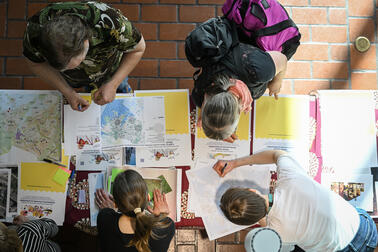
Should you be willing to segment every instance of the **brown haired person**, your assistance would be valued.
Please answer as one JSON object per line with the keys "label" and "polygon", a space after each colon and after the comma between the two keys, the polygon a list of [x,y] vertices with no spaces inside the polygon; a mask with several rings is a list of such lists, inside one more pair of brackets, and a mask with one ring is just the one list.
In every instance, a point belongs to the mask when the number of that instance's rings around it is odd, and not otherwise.
{"label": "brown haired person", "polygon": [[[113,197],[101,190],[96,190],[96,202],[100,209],[101,209],[97,218],[97,226],[99,233],[101,252],[131,251],[148,252],[160,251],[159,252],[167,251],[175,232],[175,228],[174,223],[167,215],[169,211],[165,196],[158,190],[154,191],[154,206],[153,210],[148,204],[149,198],[147,186],[144,180],[140,174],[133,170],[126,170],[118,175],[115,180],[113,186]],[[118,208],[118,212],[114,209]],[[147,209],[150,213],[146,212]]]}
{"label": "brown haired person", "polygon": [[278,176],[271,207],[269,210],[269,197],[253,189],[239,188],[231,188],[222,195],[220,207],[225,215],[231,222],[241,225],[251,225],[258,222],[275,230],[280,235],[284,245],[296,245],[306,251],[320,252],[337,251],[373,251],[377,244],[377,230],[374,222],[363,209],[355,208],[341,197],[318,183],[308,176],[302,167],[293,158],[283,151],[265,151],[249,156],[229,161],[218,161],[213,168],[222,177],[239,166],[276,163]]}
{"label": "brown haired person", "polygon": [[32,220],[24,216],[20,215],[14,218],[13,224],[17,224],[8,227],[0,222],[0,252],[60,252],[61,250],[58,244],[49,239],[53,237],[58,234],[58,227],[54,221],[50,219],[46,218],[38,219],[32,219]]}
{"label": "brown haired person", "polygon": [[91,1],[92,2],[63,2],[50,4],[28,20],[23,43],[23,53],[26,57],[32,71],[51,86],[59,90],[67,99],[73,109],[84,111],[90,104],[77,94],[74,88],[87,92],[94,90],[94,102],[101,106],[114,100],[116,92],[130,92],[131,89],[127,82],[127,77],[141,59],[145,49],[145,43],[141,34],[121,12],[103,3]]}

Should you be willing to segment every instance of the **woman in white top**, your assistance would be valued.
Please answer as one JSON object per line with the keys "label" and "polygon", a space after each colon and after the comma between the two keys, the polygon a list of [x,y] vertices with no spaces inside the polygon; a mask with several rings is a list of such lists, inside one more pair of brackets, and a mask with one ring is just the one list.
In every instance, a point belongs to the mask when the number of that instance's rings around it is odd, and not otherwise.
{"label": "woman in white top", "polygon": [[241,225],[249,225],[259,222],[262,226],[266,225],[276,230],[281,236],[284,245],[296,245],[306,251],[373,251],[377,244],[377,230],[374,222],[364,210],[355,208],[341,197],[318,183],[308,176],[300,165],[291,157],[282,151],[265,151],[250,156],[229,161],[218,161],[213,168],[222,177],[235,168],[244,165],[277,163],[278,177],[272,206],[269,211],[269,195],[261,195],[257,190],[241,188],[230,188],[222,197],[220,206],[226,216],[231,222]]}

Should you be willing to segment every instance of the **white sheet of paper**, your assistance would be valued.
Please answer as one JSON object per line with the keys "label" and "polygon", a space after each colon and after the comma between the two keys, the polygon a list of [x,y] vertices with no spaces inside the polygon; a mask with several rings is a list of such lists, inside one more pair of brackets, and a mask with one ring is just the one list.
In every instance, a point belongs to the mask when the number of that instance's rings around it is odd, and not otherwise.
{"label": "white sheet of paper", "polygon": [[104,184],[104,180],[105,178],[104,173],[89,173],[88,176],[89,193],[90,213],[90,220],[91,226],[96,226],[97,224],[97,218],[99,211],[99,209],[95,202],[95,193],[97,189],[105,189]]}
{"label": "white sheet of paper", "polygon": [[165,144],[165,124],[164,101],[164,97],[158,96],[151,97],[133,97],[116,99],[112,102],[101,107],[101,126],[102,148],[111,148],[125,146],[145,146]]}
{"label": "white sheet of paper", "polygon": [[49,218],[54,220],[59,225],[63,225],[65,214],[65,210],[67,190],[67,185],[60,185],[53,180],[54,175],[59,167],[53,164],[37,162],[32,162],[26,163],[22,162],[19,164],[18,177],[18,200],[17,205],[18,209],[17,212],[22,215],[29,216],[33,216],[37,218]]}
{"label": "white sheet of paper", "polygon": [[101,151],[101,127],[100,120],[101,110],[101,106],[100,106],[92,102],[87,110],[83,112],[77,111],[72,110],[71,105],[64,105],[64,132],[65,154],[68,155],[73,155],[82,153],[84,151]]}
{"label": "white sheet of paper", "polygon": [[135,97],[158,96],[164,96],[166,128],[166,143],[162,145],[150,147],[136,147],[136,165],[140,167],[158,167],[181,166],[185,166],[190,165],[192,161],[191,150],[190,121],[190,111],[189,107],[190,103],[189,96],[189,90],[185,89],[175,89],[171,90],[135,90]]}
{"label": "white sheet of paper", "polygon": [[198,209],[203,221],[210,240],[213,240],[221,237],[241,230],[247,227],[233,224],[223,214],[219,206],[221,197],[226,190],[232,187],[253,188],[259,190],[262,194],[267,194],[269,190],[270,173],[268,169],[255,169],[250,166],[246,166],[240,167],[230,172],[226,177],[222,178],[211,168],[215,162],[214,160],[198,160],[195,169],[187,171],[188,180],[192,187],[191,189],[200,208],[196,209],[196,213]]}
{"label": "white sheet of paper", "polygon": [[106,170],[108,166],[114,167],[118,167],[122,166],[122,158],[123,148],[118,148],[114,149],[108,149],[104,150],[100,153],[96,152],[92,153],[87,153],[79,155],[77,155],[76,160],[76,170],[81,171],[86,171],[88,170],[92,171],[97,170],[106,171]]}
{"label": "white sheet of paper", "polygon": [[[256,153],[267,150],[272,150],[276,149],[283,150],[289,153],[300,163],[303,168],[307,171],[309,166],[309,121],[310,109],[309,111],[310,99],[308,95],[281,95],[277,101],[272,97],[264,95],[254,102],[253,153]],[[275,165],[271,165],[272,170]]]}
{"label": "white sheet of paper", "polygon": [[375,107],[373,91],[356,90],[348,91],[325,91],[319,91],[319,100],[322,124],[321,129],[321,152],[323,159],[323,173],[370,173],[370,167],[377,166],[377,149],[376,136],[375,113]]}
{"label": "white sheet of paper", "polygon": [[9,214],[10,192],[11,176],[11,169],[0,169],[0,221],[6,221],[7,214],[8,216]]}
{"label": "white sheet of paper", "polygon": [[78,195],[78,202],[79,204],[83,204],[86,203],[86,195],[85,190],[78,190],[77,195],[78,193],[77,197]]}
{"label": "white sheet of paper", "polygon": [[182,171],[181,169],[177,169],[176,186],[176,192],[177,190],[176,197],[176,222],[180,222],[181,220],[181,212],[182,192]]}
{"label": "white sheet of paper", "polygon": [[[373,211],[373,177],[371,174],[364,174],[322,174],[322,179],[321,184],[325,186],[331,190],[331,188],[334,188],[333,191],[337,191],[339,195],[349,202],[353,206],[361,208],[367,211]],[[347,185],[353,186],[353,184],[357,184],[362,182],[364,191],[360,190],[360,196],[356,195],[351,195],[347,193],[346,186]],[[336,182],[342,182],[344,186],[337,186],[340,184],[331,184]],[[340,188],[342,188],[343,192],[340,192]]]}

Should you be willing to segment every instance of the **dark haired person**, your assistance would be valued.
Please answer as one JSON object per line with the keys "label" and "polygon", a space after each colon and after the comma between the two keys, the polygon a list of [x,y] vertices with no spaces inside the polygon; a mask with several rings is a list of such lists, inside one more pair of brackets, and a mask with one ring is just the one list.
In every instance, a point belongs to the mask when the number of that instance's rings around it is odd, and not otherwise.
{"label": "dark haired person", "polygon": [[31,220],[27,217],[20,215],[13,220],[13,224],[16,224],[8,227],[0,222],[0,252],[60,252],[61,250],[58,244],[49,239],[53,237],[58,234],[58,227],[54,221],[48,218],[36,219]]}
{"label": "dark haired person", "polygon": [[63,2],[50,4],[29,19],[24,36],[23,47],[23,53],[29,63],[31,70],[49,84],[60,91],[67,99],[73,110],[86,110],[90,104],[77,94],[74,88],[87,92],[94,90],[94,102],[101,106],[114,100],[116,92],[130,92],[131,89],[127,82],[127,77],[141,59],[145,49],[145,43],[141,34],[121,12],[103,3],[91,1],[92,2]]}
{"label": "dark haired person", "polygon": [[[110,196],[102,190],[96,190],[96,202],[100,209],[97,221],[97,226],[99,233],[101,252],[135,251],[144,252],[162,252],[167,251],[175,232],[174,222],[167,216],[169,209],[166,200],[165,195],[161,194],[159,190],[154,190],[154,208],[148,207],[149,198],[147,186],[144,180],[140,174],[133,170],[126,170],[118,175],[115,180],[113,186],[113,196]],[[118,207],[118,211],[114,210]]]}
{"label": "dark haired person", "polygon": [[[318,183],[308,176],[302,167],[290,156],[284,151],[265,151],[249,156],[229,161],[218,161],[213,168],[222,177],[232,170],[240,166],[247,165],[276,163],[278,176],[271,209],[269,210],[269,200],[268,195],[263,195],[256,190],[241,188],[231,188],[222,195],[220,207],[225,215],[231,222],[241,225],[251,225],[258,222],[271,228],[277,231],[285,245],[296,245],[308,252],[349,251],[373,251],[377,244],[377,231],[375,223],[363,209],[355,208],[341,197]],[[226,167],[222,173],[222,169],[227,162]]]}

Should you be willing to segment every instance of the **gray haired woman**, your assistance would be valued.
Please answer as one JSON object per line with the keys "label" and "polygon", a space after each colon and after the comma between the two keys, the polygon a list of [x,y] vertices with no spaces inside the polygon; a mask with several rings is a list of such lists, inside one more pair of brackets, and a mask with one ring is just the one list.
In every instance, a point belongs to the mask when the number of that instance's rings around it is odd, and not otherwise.
{"label": "gray haired woman", "polygon": [[[217,64],[201,69],[201,73],[195,82],[195,86],[192,93],[192,97],[195,104],[202,109],[197,125],[202,127],[206,136],[212,139],[221,140],[232,142],[237,138],[235,132],[239,119],[240,113],[250,111],[253,99],[258,99],[269,88],[269,95],[274,95],[277,100],[281,88],[281,84],[286,72],[287,60],[286,56],[280,52],[276,51],[271,51],[265,52],[251,45],[239,43],[240,51],[240,66],[236,66],[244,69],[246,76],[238,76],[226,67],[222,67],[222,60]],[[223,69],[218,72],[217,69]]]}

